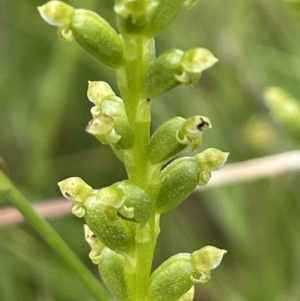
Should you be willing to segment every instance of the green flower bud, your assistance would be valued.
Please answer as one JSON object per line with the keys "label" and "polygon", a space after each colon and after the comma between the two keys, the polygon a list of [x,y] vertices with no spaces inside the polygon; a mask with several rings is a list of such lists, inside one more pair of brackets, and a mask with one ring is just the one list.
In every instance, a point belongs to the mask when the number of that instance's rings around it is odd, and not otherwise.
{"label": "green flower bud", "polygon": [[119,17],[119,27],[122,33],[130,35],[140,35],[144,37],[153,38],[161,31],[168,26],[181,10],[183,6],[190,7],[197,1],[193,0],[152,0],[148,1],[142,0],[119,0],[114,8]]}
{"label": "green flower bud", "polygon": [[117,134],[114,127],[115,127],[115,122],[113,118],[109,116],[104,115],[100,115],[90,121],[86,129],[87,132],[93,135],[100,141],[104,144],[115,144],[121,139],[121,135]]}
{"label": "green flower bud", "polygon": [[161,187],[158,194],[157,198],[156,207],[156,212],[161,213],[165,212],[175,207],[190,195],[195,189],[199,182],[199,175],[201,170],[195,158],[191,157],[183,157],[173,161],[166,167],[162,171],[160,175],[160,179]]}
{"label": "green flower bud", "polygon": [[103,100],[112,99],[117,99],[116,95],[108,83],[101,81],[89,81],[88,84],[88,88],[87,95],[89,100],[97,106],[101,104]]}
{"label": "green flower bud", "polygon": [[150,20],[152,15],[155,11],[156,8],[158,4],[158,0],[118,0],[115,5],[114,8],[115,13],[121,17],[123,19],[128,19],[129,22],[134,26],[140,27],[146,25]]}
{"label": "green flower bud", "polygon": [[208,172],[219,169],[220,168],[224,165],[229,155],[229,153],[227,152],[223,152],[217,149],[213,148],[209,148],[196,155],[196,159],[201,169]]}
{"label": "green flower bud", "polygon": [[99,272],[104,282],[107,287],[119,300],[126,301],[128,300],[128,296],[127,287],[126,281],[124,273],[124,269],[125,259],[123,255],[117,253],[107,247],[103,249],[100,262],[98,268],[99,268]]}
{"label": "green flower bud", "polygon": [[194,48],[185,52],[177,49],[171,49],[167,51],[160,56],[153,62],[145,76],[143,88],[143,96],[146,98],[153,98],[175,87],[180,84],[194,85],[201,76],[202,72],[214,65],[218,60],[211,52],[204,48]]}
{"label": "green flower bud", "polygon": [[152,274],[150,280],[148,295],[149,297],[149,301],[174,301],[178,299],[188,291],[194,284],[190,276],[194,274],[194,267],[191,260],[191,255],[187,253],[182,253],[171,257],[158,267]]}
{"label": "green flower bud", "polygon": [[120,189],[124,194],[125,198],[123,207],[118,210],[118,213],[122,218],[140,223],[146,223],[149,219],[151,215],[151,201],[149,196],[144,190],[140,188],[136,185],[127,180],[119,182],[112,185],[112,187]]}
{"label": "green flower bud", "polygon": [[86,198],[90,196],[93,191],[92,187],[91,187],[84,182],[81,178],[75,177],[71,177],[59,182],[58,185],[64,197],[72,201],[73,201],[72,209],[72,213],[78,217],[83,217],[85,213],[85,209],[82,206],[82,205]]}
{"label": "green flower bud", "polygon": [[184,52],[178,49],[170,49],[161,55],[153,62],[145,76],[142,93],[145,98],[153,98],[175,87],[181,83],[176,79],[175,75],[179,75],[182,73],[181,60],[183,56]]}
{"label": "green flower bud", "polygon": [[75,14],[75,9],[71,6],[66,4],[66,3],[59,1],[50,1],[48,2],[42,6],[38,7],[38,10],[41,16],[48,24],[56,26],[65,26],[70,24]]}
{"label": "green flower bud", "polygon": [[[219,266],[223,257],[223,255],[228,252],[227,251],[211,246],[205,246],[199,250],[192,253],[191,256],[191,260],[195,269],[196,273],[195,274],[191,276],[192,281],[196,283],[205,283],[209,281],[210,277],[210,271],[214,269]],[[200,273],[200,278],[199,276]]]}
{"label": "green flower bud", "polygon": [[194,48],[185,52],[181,60],[182,72],[180,75],[174,75],[179,82],[190,85],[194,85],[198,80],[201,76],[201,73],[207,69],[213,66],[218,60],[210,51],[204,48]]}
{"label": "green flower bud", "polygon": [[192,288],[195,283],[206,283],[210,278],[210,271],[218,266],[222,258],[226,251],[209,246],[203,248],[190,254],[186,253],[182,253],[171,257],[156,269],[151,276],[149,287],[149,301],[176,301],[191,300],[190,294],[192,294]]}
{"label": "green flower bud", "polygon": [[40,7],[38,9],[43,19],[51,25],[54,25],[59,27],[58,31],[60,36],[70,42],[75,37],[76,41],[88,52],[107,66],[113,68],[119,68],[123,66],[124,62],[124,44],[122,39],[117,33],[104,19],[94,12],[82,9],[76,9],[60,1],[51,1]]}
{"label": "green flower bud", "polygon": [[203,116],[194,116],[186,119],[179,117],[175,117],[166,122],[161,126],[157,129],[151,138],[149,146],[149,159],[152,164],[162,163],[176,155],[190,144],[190,151],[194,151],[196,149],[201,145],[202,141],[202,134],[207,128],[211,128],[211,124],[209,119]]}
{"label": "green flower bud", "polygon": [[[102,204],[103,200],[101,200],[97,194],[99,192],[95,192],[94,194],[87,198],[83,204],[85,211],[84,217],[86,222],[89,227],[106,246],[115,251],[120,252],[128,252],[134,240],[135,233],[134,229],[135,227],[133,222],[123,220],[119,217],[112,218],[111,212],[115,209],[113,207],[109,207]],[[108,193],[107,192],[107,196],[110,197]],[[112,197],[115,202],[114,195],[113,197]],[[108,209],[112,209],[111,211]]]}
{"label": "green flower bud", "polygon": [[85,223],[84,228],[85,238],[91,248],[91,252],[89,254],[90,259],[91,259],[94,264],[99,264],[99,263],[101,260],[101,255],[102,251],[105,247],[105,246],[90,229]]}
{"label": "green flower bud", "polygon": [[72,31],[75,38],[80,45],[91,54],[98,59],[103,63],[109,67],[114,68],[118,68],[124,65],[124,59],[123,54],[124,48],[123,41],[117,33],[105,20],[95,13],[91,11],[79,9],[75,11],[75,15],[72,21],[70,28]]}
{"label": "green flower bud", "polygon": [[94,118],[88,125],[86,129],[87,132],[93,135],[100,141],[104,144],[114,144],[117,148],[122,149],[128,149],[132,147],[134,143],[134,134],[131,126],[128,120],[124,106],[123,102],[120,98],[116,97],[115,99],[108,99],[102,100],[100,104],[95,106],[90,110]]}

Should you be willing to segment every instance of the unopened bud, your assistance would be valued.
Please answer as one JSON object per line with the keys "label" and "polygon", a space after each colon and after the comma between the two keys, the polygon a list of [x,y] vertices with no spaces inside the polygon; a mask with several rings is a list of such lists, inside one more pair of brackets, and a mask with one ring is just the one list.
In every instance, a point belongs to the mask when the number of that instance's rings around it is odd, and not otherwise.
{"label": "unopened bud", "polygon": [[87,95],[89,100],[96,105],[100,105],[103,100],[110,99],[115,99],[116,95],[111,88],[110,85],[105,82],[101,81],[89,81],[88,84],[88,88]]}
{"label": "unopened bud", "polygon": [[201,169],[205,171],[211,171],[219,169],[224,165],[229,155],[229,153],[227,152],[223,152],[215,148],[209,148],[196,155],[196,159]]}
{"label": "unopened bud", "polygon": [[194,85],[198,80],[201,76],[202,72],[211,67],[215,64],[218,60],[210,51],[204,48],[194,48],[185,52],[181,60],[182,72],[180,75],[174,75],[179,82],[190,85]]}
{"label": "unopened bud", "polygon": [[71,23],[75,13],[75,9],[71,6],[63,2],[59,1],[50,1],[45,4],[37,8],[41,16],[48,24],[56,26],[66,26],[70,24]]}

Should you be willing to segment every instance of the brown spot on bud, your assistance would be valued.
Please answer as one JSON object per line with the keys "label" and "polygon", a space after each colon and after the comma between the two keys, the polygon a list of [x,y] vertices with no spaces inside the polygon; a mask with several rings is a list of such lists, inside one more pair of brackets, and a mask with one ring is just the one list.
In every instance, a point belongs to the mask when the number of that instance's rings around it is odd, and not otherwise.
{"label": "brown spot on bud", "polygon": [[197,126],[197,129],[201,131],[203,131],[209,127],[210,127],[210,124],[202,118],[200,118],[200,122]]}

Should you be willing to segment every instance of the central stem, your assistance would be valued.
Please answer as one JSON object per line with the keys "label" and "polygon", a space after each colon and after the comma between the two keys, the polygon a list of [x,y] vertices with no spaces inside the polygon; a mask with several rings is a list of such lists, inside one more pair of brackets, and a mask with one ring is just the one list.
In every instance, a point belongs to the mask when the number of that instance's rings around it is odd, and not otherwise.
{"label": "central stem", "polygon": [[[141,38],[132,38],[124,37],[126,66],[118,72],[118,83],[125,106],[127,115],[135,136],[135,143],[131,150],[124,150],[124,163],[127,171],[128,177],[132,182],[148,192],[152,200],[152,207],[154,207],[157,191],[155,183],[157,180],[151,174],[151,169],[148,163],[148,148],[150,137],[151,107],[149,99],[143,98],[142,91],[143,79],[151,61],[153,52],[152,48],[153,44],[152,40]],[[134,246],[131,251],[130,255],[130,259],[126,260],[125,271],[128,288],[129,301],[146,301],[152,262],[154,250],[158,233],[158,226],[153,209],[152,216],[146,225],[137,225],[136,230],[136,237]]]}

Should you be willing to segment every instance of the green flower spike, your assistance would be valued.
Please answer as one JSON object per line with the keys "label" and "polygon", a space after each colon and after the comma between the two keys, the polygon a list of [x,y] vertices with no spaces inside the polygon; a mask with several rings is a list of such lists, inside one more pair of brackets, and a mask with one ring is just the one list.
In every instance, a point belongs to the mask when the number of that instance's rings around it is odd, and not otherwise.
{"label": "green flower spike", "polygon": [[197,115],[189,118],[185,119],[181,117],[175,117],[169,120],[159,127],[154,133],[151,138],[149,146],[149,159],[151,164],[164,163],[178,153],[184,149],[190,144],[189,150],[192,151],[196,150],[202,143],[202,137],[203,133],[207,128],[211,128],[210,120],[206,117]]}
{"label": "green flower spike", "polygon": [[185,300],[185,294],[192,288],[195,283],[206,283],[210,278],[210,271],[219,265],[226,251],[211,246],[207,246],[190,254],[186,253],[182,253],[171,257],[156,269],[151,276],[149,287],[149,301],[162,301],[169,300],[167,301]]}
{"label": "green flower spike", "polygon": [[101,255],[102,251],[105,247],[105,246],[90,229],[85,223],[84,228],[85,238],[91,248],[91,253],[90,251],[89,256],[91,260],[94,264],[99,264],[99,263],[101,260]]}
{"label": "green flower spike", "polygon": [[124,45],[123,41],[116,31],[101,17],[94,12],[82,9],[76,9],[60,1],[50,1],[38,8],[41,15],[44,20],[51,25],[58,26],[58,32],[61,37],[70,42],[74,37],[80,46],[104,64],[111,68],[119,68],[123,66],[124,62],[124,58],[123,54],[124,50]]}
{"label": "green flower spike", "polygon": [[71,177],[59,182],[58,185],[64,197],[72,201],[73,201],[72,212],[72,213],[78,217],[83,217],[85,213],[85,209],[83,207],[83,202],[90,196],[93,191],[92,187],[91,187],[84,182],[81,178],[75,177]]}

